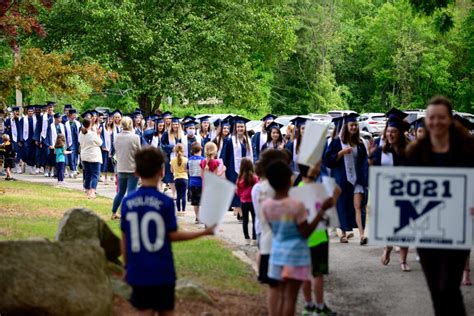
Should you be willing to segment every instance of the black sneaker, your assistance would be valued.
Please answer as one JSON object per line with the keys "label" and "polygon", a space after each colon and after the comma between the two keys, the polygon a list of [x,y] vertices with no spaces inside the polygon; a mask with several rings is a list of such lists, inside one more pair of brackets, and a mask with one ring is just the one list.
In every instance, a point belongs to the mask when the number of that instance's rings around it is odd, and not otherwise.
{"label": "black sneaker", "polygon": [[327,316],[325,315],[333,316],[338,315],[336,314],[338,313],[334,312],[325,305],[323,309],[320,309],[316,307],[316,315],[321,316]]}
{"label": "black sneaker", "polygon": [[309,304],[305,304],[302,314],[304,316],[313,316],[316,311],[316,306],[314,304],[310,305]]}

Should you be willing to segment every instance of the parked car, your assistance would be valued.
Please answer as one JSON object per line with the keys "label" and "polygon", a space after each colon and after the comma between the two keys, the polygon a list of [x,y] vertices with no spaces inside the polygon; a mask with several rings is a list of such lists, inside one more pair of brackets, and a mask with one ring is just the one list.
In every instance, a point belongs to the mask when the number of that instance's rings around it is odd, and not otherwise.
{"label": "parked car", "polygon": [[361,114],[359,118],[358,117],[360,131],[364,131],[370,133],[374,135],[380,135],[383,131],[385,127],[387,118],[386,117],[384,113],[363,113],[365,114]]}
{"label": "parked car", "polygon": [[331,110],[333,111],[329,111],[326,113],[332,117],[332,118],[336,117],[345,116],[352,113],[357,113],[357,112],[350,110]]}

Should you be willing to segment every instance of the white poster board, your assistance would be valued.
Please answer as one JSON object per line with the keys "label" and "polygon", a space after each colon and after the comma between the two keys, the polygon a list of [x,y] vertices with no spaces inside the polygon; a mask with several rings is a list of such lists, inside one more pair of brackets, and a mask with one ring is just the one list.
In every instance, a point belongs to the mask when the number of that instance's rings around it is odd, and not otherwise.
{"label": "white poster board", "polygon": [[470,208],[474,206],[474,170],[458,168],[397,167],[370,167],[369,187],[371,198],[371,204],[370,233],[369,240],[371,244],[407,246],[414,247],[471,249],[473,236],[472,227],[473,218],[470,213]]}
{"label": "white poster board", "polygon": [[[308,216],[307,221],[310,222],[316,217],[318,210],[324,201],[333,194],[329,195],[324,185],[320,183],[310,183],[300,187],[292,187],[289,192],[289,196],[303,203],[308,211]],[[318,223],[317,229],[324,229],[328,227],[337,227],[339,223],[338,219],[337,214],[334,208],[329,208],[331,209],[326,210],[325,214],[322,220]]]}
{"label": "white poster board", "polygon": [[199,220],[204,224],[208,226],[212,226],[220,223],[230,206],[235,193],[235,185],[231,182],[216,175],[210,172],[205,172],[203,179],[203,189],[200,202]]}
{"label": "white poster board", "polygon": [[325,145],[327,133],[329,125],[320,122],[308,121],[305,126],[305,130],[303,136],[298,157],[298,163],[303,165],[310,166],[314,165],[321,160]]}

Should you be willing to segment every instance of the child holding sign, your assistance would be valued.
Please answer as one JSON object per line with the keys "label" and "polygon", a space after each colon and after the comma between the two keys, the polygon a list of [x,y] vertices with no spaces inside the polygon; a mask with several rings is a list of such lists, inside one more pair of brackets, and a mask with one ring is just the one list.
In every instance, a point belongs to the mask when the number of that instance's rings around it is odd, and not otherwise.
{"label": "child holding sign", "polygon": [[136,173],[141,179],[141,187],[127,196],[123,201],[121,223],[122,237],[121,246],[127,281],[132,286],[131,304],[140,311],[142,315],[154,315],[155,311],[162,315],[173,315],[175,296],[174,292],[176,280],[171,244],[172,241],[190,240],[207,235],[213,235],[214,226],[201,231],[178,231],[174,208],[173,200],[157,190],[158,183],[161,181],[164,169],[165,157],[157,148],[147,147],[137,152],[135,156],[136,164]]}
{"label": "child holding sign", "polygon": [[275,192],[274,198],[265,200],[262,205],[262,212],[266,220],[270,222],[272,228],[273,236],[268,273],[268,277],[281,283],[277,286],[270,289],[280,294],[277,304],[269,306],[269,315],[279,314],[288,315],[294,315],[297,296],[302,282],[310,280],[310,266],[311,262],[306,239],[313,231],[321,219],[325,210],[332,206],[332,198],[325,201],[317,215],[311,223],[307,223],[307,212],[303,203],[289,197],[289,193],[292,183],[291,179],[293,174],[289,166],[283,161],[279,160],[270,164],[265,171],[266,177]]}

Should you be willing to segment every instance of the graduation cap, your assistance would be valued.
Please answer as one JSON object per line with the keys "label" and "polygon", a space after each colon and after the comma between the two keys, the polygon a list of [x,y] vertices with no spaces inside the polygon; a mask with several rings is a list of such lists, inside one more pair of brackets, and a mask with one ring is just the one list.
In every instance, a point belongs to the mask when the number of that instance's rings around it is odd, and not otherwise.
{"label": "graduation cap", "polygon": [[99,114],[99,112],[95,110],[91,110],[90,113],[92,116],[98,116]]}
{"label": "graduation cap", "polygon": [[165,118],[171,118],[172,116],[172,112],[168,111],[164,111],[166,112],[162,113],[162,117]]}
{"label": "graduation cap", "polygon": [[110,114],[115,115],[116,114],[120,114],[120,116],[123,116],[122,112],[118,109],[116,109]]}
{"label": "graduation cap", "polygon": [[71,114],[76,114],[77,112],[77,110],[73,108],[71,108],[68,113]]}
{"label": "graduation cap", "polygon": [[305,124],[307,120],[307,118],[301,117],[298,116],[298,117],[293,118],[290,122],[297,127],[301,127],[301,126],[305,125]]}
{"label": "graduation cap", "polygon": [[68,110],[72,108],[72,105],[70,104],[65,104],[64,106],[64,110]]}
{"label": "graduation cap", "polygon": [[390,117],[388,121],[387,120],[387,125],[390,127],[394,127],[398,129],[403,132],[409,130],[410,124],[407,122],[397,117]]}
{"label": "graduation cap", "polygon": [[207,116],[200,117],[199,119],[201,123],[206,122],[210,122],[210,116],[206,115]]}
{"label": "graduation cap", "polygon": [[268,114],[264,116],[261,120],[262,121],[274,120],[278,117],[277,116],[272,114]]}
{"label": "graduation cap", "polygon": [[182,123],[185,123],[189,121],[195,121],[196,119],[196,118],[190,115],[186,115],[182,120]]}
{"label": "graduation cap", "polygon": [[26,108],[27,111],[31,110],[35,110],[36,107],[33,105],[30,105],[26,106]]}
{"label": "graduation cap", "polygon": [[232,117],[231,121],[232,125],[239,124],[245,124],[250,121],[250,120],[241,116],[235,116],[233,117]]}
{"label": "graduation cap", "polygon": [[463,126],[469,130],[469,131],[474,130],[474,123],[458,114],[455,114],[453,117],[453,119],[457,121]]}
{"label": "graduation cap", "polygon": [[352,122],[357,122],[357,120],[360,115],[356,113],[351,113],[345,116],[343,116],[344,125],[345,124]]}
{"label": "graduation cap", "polygon": [[132,113],[133,118],[139,117],[139,116],[143,117],[143,112],[141,111],[136,111]]}
{"label": "graduation cap", "polygon": [[180,122],[180,118],[178,117],[172,117],[171,119],[172,123],[179,123]]}
{"label": "graduation cap", "polygon": [[157,124],[159,123],[163,123],[164,121],[165,120],[161,117],[157,115],[155,119],[152,120]]}
{"label": "graduation cap", "polygon": [[190,127],[195,126],[198,124],[199,124],[199,123],[193,120],[189,120],[191,121],[186,121],[184,124],[184,126],[186,129]]}
{"label": "graduation cap", "polygon": [[385,115],[387,118],[396,117],[400,119],[401,120],[403,120],[408,117],[408,114],[398,109],[394,108],[393,108],[386,112]]}
{"label": "graduation cap", "polygon": [[139,108],[135,108],[134,113],[139,113],[143,115],[144,113],[144,111],[143,110]]}
{"label": "graduation cap", "polygon": [[42,109],[47,109],[48,105],[46,104],[38,106]]}
{"label": "graduation cap", "polygon": [[411,124],[414,128],[416,130],[419,128],[425,128],[425,122],[424,117],[422,117],[412,122],[412,124]]}
{"label": "graduation cap", "polygon": [[270,123],[266,128],[266,130],[269,134],[270,133],[272,129],[276,129],[280,130],[283,126],[283,124],[280,124],[276,122],[274,122]]}
{"label": "graduation cap", "polygon": [[56,118],[61,118],[61,113],[54,113],[53,117]]}
{"label": "graduation cap", "polygon": [[102,112],[99,111],[97,112],[99,117],[106,115]]}
{"label": "graduation cap", "polygon": [[92,115],[90,111],[85,111],[87,112],[83,112],[81,115],[82,118],[86,118],[86,116],[91,116]]}
{"label": "graduation cap", "polygon": [[341,131],[343,124],[344,118],[343,116],[339,116],[332,119],[333,124],[334,123],[337,134],[338,133]]}
{"label": "graduation cap", "polygon": [[220,125],[221,125],[222,120],[218,118],[218,119],[213,122],[214,127],[216,128]]}
{"label": "graduation cap", "polygon": [[11,111],[19,111],[20,109],[20,107],[18,106],[14,106],[10,108],[13,110]]}
{"label": "graduation cap", "polygon": [[47,107],[54,106],[56,105],[56,102],[54,101],[47,101],[46,104]]}

